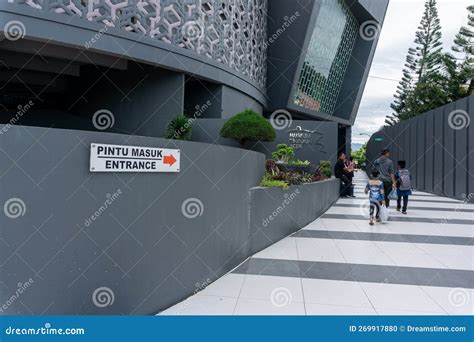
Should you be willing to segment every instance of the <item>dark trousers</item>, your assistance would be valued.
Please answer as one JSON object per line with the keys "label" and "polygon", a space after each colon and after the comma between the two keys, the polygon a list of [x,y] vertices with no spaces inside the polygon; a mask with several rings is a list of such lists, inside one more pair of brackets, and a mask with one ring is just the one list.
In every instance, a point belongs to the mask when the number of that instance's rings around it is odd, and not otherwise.
{"label": "dark trousers", "polygon": [[379,218],[380,208],[380,204],[376,202],[370,202],[370,217],[374,217],[374,210],[375,212],[375,217],[378,218]]}
{"label": "dark trousers", "polygon": [[343,196],[352,196],[353,194],[353,188],[351,180],[345,175],[340,176],[341,186],[340,195]]}
{"label": "dark trousers", "polygon": [[[408,195],[404,195],[406,196],[399,196],[398,195],[397,206],[398,209],[402,209],[403,212],[406,212],[408,204]],[[402,205],[402,198],[403,200],[403,208]]]}
{"label": "dark trousers", "polygon": [[392,190],[392,182],[390,181],[383,181],[384,192],[385,200],[385,204],[386,208],[388,208],[390,204],[390,202],[389,195]]}

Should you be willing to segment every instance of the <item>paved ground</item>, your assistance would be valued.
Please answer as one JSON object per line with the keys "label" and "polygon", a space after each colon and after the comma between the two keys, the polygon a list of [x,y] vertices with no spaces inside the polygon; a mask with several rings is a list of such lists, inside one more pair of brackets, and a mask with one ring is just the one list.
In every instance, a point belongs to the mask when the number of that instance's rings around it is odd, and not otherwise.
{"label": "paved ground", "polygon": [[368,225],[366,198],[363,189],[367,178],[360,172],[355,178],[357,199],[341,199],[324,215],[300,231],[255,255],[244,263],[197,294],[163,312],[168,315],[271,315],[474,315],[474,206],[457,201],[416,191],[411,198],[407,216],[399,214],[392,208],[389,222],[372,227]]}

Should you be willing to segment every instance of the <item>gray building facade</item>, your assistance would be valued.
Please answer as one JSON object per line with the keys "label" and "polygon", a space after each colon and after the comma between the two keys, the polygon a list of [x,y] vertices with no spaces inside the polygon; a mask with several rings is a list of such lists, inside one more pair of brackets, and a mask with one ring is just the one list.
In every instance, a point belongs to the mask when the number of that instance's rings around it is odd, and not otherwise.
{"label": "gray building facade", "polygon": [[338,128],[338,150],[349,149],[350,127],[354,122],[389,0],[310,0],[298,1],[276,0],[194,0],[102,1],[9,0],[0,2],[0,79],[5,83],[0,90],[0,121],[7,124],[18,107],[32,100],[35,104],[32,114],[22,117],[17,124],[74,129],[96,130],[93,119],[98,110],[113,113],[113,123],[103,131],[157,137],[161,137],[169,121],[180,113],[199,119],[226,120],[243,109],[250,108],[272,119],[283,113],[292,120],[335,122]]}

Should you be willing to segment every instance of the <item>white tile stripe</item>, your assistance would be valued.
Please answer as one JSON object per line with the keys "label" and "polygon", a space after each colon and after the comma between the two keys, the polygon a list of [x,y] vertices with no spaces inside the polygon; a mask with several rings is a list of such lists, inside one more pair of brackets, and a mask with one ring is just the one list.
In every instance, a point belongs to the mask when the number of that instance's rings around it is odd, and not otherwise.
{"label": "white tile stripe", "polygon": [[[308,279],[244,274],[228,274],[220,279],[198,294],[164,312],[164,314],[191,314],[252,315],[259,314],[298,315],[442,315],[472,315],[474,291],[441,287],[407,285],[314,279]],[[257,254],[253,258],[316,261],[378,265],[420,267],[437,269],[474,270],[473,246],[461,246],[375,241],[288,237]],[[377,232],[389,234],[410,234],[423,235],[473,237],[474,231],[470,225],[463,225],[403,222],[391,222],[373,227],[369,226],[366,221],[353,221],[341,219],[326,219],[320,218],[303,229],[363,232]],[[441,212],[416,209],[415,201],[408,214],[429,218]],[[457,208],[457,201],[450,203],[416,203],[427,207]],[[329,212],[344,213],[356,208],[332,207]],[[360,203],[366,199],[341,199],[339,203]],[[453,303],[453,294],[464,296],[463,304]],[[433,196],[417,196],[422,199],[440,198]]]}

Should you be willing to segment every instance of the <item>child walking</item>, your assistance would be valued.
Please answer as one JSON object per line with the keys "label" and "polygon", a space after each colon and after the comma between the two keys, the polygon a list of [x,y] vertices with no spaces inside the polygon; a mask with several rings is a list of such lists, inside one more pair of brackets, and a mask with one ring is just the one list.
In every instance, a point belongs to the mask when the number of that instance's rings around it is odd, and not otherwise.
{"label": "child walking", "polygon": [[372,179],[368,181],[365,189],[365,193],[369,194],[370,210],[370,217],[369,224],[374,226],[375,222],[380,222],[381,220],[379,216],[380,211],[380,207],[382,204],[385,198],[383,181],[379,178],[380,174],[379,170],[374,169],[371,173]]}
{"label": "child walking", "polygon": [[[397,186],[397,193],[398,197],[397,202],[397,211],[402,211],[402,214],[407,214],[407,209],[409,196],[412,195],[411,186],[411,175],[410,171],[406,167],[406,161],[400,160],[398,163],[399,169],[395,175]],[[403,201],[403,208],[402,205],[402,199]]]}

